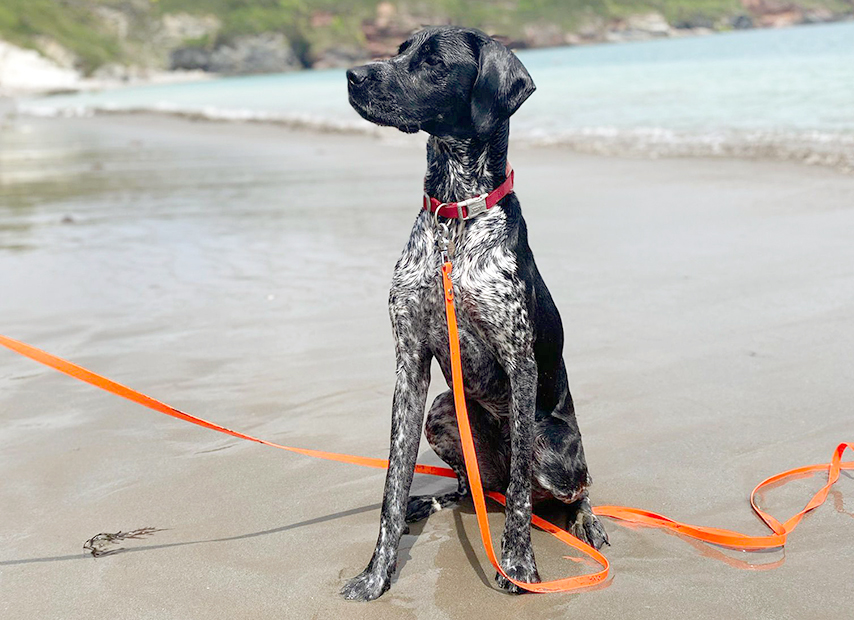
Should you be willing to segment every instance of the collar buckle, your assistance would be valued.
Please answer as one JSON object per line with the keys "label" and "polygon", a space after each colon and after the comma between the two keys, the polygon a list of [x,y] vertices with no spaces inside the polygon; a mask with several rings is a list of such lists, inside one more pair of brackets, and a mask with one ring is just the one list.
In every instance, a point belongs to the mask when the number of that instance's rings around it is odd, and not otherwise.
{"label": "collar buckle", "polygon": [[477,216],[487,211],[487,207],[486,200],[489,193],[484,193],[477,196],[457,203],[457,207],[466,207],[466,214],[463,219],[467,220]]}

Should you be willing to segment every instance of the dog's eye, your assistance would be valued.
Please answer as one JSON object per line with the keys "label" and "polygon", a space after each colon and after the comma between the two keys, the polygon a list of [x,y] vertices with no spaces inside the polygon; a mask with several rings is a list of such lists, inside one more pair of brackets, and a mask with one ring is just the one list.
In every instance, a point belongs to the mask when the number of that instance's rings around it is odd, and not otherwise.
{"label": "dog's eye", "polygon": [[427,56],[424,60],[425,64],[432,66],[440,66],[445,65],[443,61],[439,56],[431,54]]}

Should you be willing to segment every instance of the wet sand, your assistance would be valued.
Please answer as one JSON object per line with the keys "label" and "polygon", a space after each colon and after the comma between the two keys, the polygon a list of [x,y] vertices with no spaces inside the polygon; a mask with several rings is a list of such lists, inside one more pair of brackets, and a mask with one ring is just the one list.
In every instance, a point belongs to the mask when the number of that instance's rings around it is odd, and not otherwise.
{"label": "wet sand", "polygon": [[[140,115],[70,120],[7,119],[0,136],[0,333],[29,342],[217,423],[280,443],[386,457],[394,367],[386,300],[391,270],[419,206],[424,150],[412,141],[296,132],[277,127],[188,121]],[[494,589],[470,506],[439,512],[405,538],[392,591],[367,606],[340,600],[337,589],[368,562],[376,537],[384,473],[305,458],[213,433],[154,413],[0,350],[0,614],[4,618],[586,618],[832,618],[854,602],[849,573],[854,557],[854,477],[845,474],[827,504],[806,518],[783,551],[748,554],[695,545],[659,531],[608,524],[613,577],[603,589],[579,594],[512,597]],[[536,259],[562,313],[566,334],[565,356],[592,474],[594,503],[637,506],[695,523],[765,534],[746,503],[750,488],[770,474],[800,465],[826,461],[837,442],[854,438],[854,179],[831,171],[788,164],[729,160],[635,160],[586,156],[551,148],[511,150]],[[145,539],[127,541],[122,552],[93,560],[81,547],[94,534],[147,527],[163,528]],[[593,568],[565,559],[566,549],[540,532],[534,536],[541,574],[553,578]],[[811,477],[768,494],[763,505],[783,519],[797,511],[822,482]],[[450,481],[417,477],[414,493],[450,488]],[[423,442],[421,462],[439,463]],[[445,388],[436,374],[430,396]]]}

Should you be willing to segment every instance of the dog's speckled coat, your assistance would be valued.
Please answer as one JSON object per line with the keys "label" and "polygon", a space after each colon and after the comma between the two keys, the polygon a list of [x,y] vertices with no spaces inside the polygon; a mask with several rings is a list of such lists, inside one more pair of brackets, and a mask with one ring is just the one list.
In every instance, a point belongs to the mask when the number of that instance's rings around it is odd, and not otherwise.
{"label": "dog's speckled coat", "polygon": [[[461,235],[452,221],[454,282],[466,396],[485,489],[505,492],[507,499],[501,566],[510,576],[526,582],[539,581],[530,536],[532,502],[554,497],[570,505],[573,533],[598,548],[608,541],[604,530],[592,512],[586,493],[590,481],[562,357],[563,333],[559,314],[536,266],[528,244],[526,227],[516,195],[511,193],[492,209],[468,221]],[[347,71],[351,104],[365,119],[409,132],[429,132],[426,193],[446,202],[462,200],[492,190],[505,179],[510,117],[535,89],[524,66],[510,51],[478,30],[451,27],[424,29],[402,44],[398,56]],[[431,359],[436,358],[450,387],[450,359],[439,270],[441,261],[433,215],[421,211],[394,271],[389,306],[396,347],[397,375],[392,411],[391,447],[377,545],[367,569],[347,583],[341,593],[348,599],[371,600],[388,590],[405,524],[458,501],[469,490],[450,390],[436,398],[427,414],[426,435],[435,452],[458,473],[458,491],[438,497],[409,497],[429,385]],[[519,589],[498,575],[499,586],[514,592]]]}

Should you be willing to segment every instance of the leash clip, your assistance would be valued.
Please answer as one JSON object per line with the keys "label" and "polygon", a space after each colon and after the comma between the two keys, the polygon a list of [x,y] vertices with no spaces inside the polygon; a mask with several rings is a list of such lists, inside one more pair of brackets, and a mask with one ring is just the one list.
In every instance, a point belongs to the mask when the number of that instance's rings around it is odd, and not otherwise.
{"label": "leash clip", "polygon": [[453,252],[453,243],[451,239],[449,225],[445,222],[438,222],[438,217],[436,221],[437,245],[441,253],[442,265],[450,260],[450,256]]}

